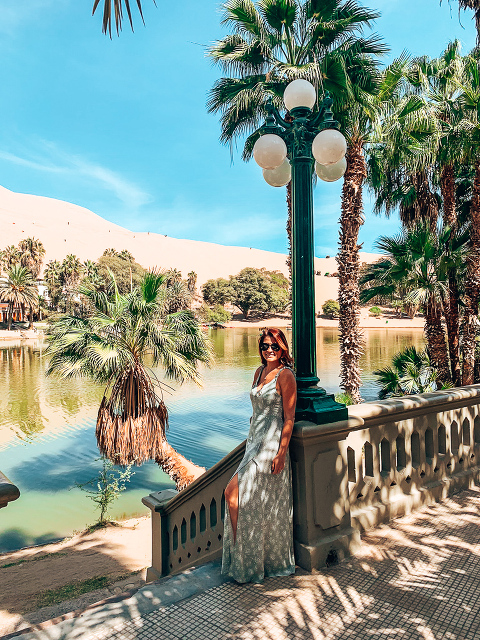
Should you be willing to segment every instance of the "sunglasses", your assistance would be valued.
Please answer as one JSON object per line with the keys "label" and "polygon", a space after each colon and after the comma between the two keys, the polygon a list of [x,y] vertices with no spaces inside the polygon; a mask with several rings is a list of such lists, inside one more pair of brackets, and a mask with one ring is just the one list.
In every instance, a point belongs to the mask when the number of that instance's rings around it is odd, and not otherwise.
{"label": "sunglasses", "polygon": [[277,352],[280,350],[280,346],[277,344],[270,344],[262,343],[260,346],[261,351],[266,351],[270,348],[273,350],[271,351]]}

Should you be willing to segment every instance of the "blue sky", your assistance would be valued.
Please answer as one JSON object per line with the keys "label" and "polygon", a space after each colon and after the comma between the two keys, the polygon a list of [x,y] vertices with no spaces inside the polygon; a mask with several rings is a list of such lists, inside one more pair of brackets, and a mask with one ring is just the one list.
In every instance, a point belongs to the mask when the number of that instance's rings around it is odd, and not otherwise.
{"label": "blue sky", "polygon": [[[232,164],[229,149],[218,142],[219,128],[217,117],[206,113],[206,94],[220,73],[205,56],[205,47],[223,35],[218,2],[210,0],[186,0],[175,2],[143,0],[146,28],[135,13],[135,34],[125,25],[122,35],[111,40],[101,33],[101,15],[91,16],[92,0],[23,0],[19,2],[0,0],[0,85],[3,93],[0,102],[0,184],[11,190],[62,199],[88,208],[109,220],[136,231],[152,231],[178,237],[285,252],[285,191],[267,186],[255,162],[245,164],[237,153]],[[460,25],[456,2],[439,4],[439,0],[373,0],[365,5],[383,12],[374,29],[391,46],[390,60],[406,49],[413,55],[437,56],[451,39],[460,38],[465,53],[475,44],[475,31],[470,12],[462,13]],[[315,190],[316,255],[320,257],[337,253],[340,184],[320,183]],[[398,227],[397,218],[374,217],[369,197],[365,197],[366,221],[359,236],[365,250],[370,251],[379,234],[393,233]]]}

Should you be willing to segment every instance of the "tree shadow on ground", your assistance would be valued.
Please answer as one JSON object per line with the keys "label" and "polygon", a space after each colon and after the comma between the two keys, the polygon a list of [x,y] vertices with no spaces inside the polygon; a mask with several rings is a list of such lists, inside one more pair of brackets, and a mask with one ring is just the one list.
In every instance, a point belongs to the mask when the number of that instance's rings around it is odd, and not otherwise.
{"label": "tree shadow on ground", "polygon": [[478,559],[480,554],[480,490],[472,489],[365,534],[361,551],[355,558],[334,567],[311,573],[299,569],[294,576],[267,579],[261,584],[240,585],[230,582],[177,603],[175,607],[163,606],[151,591],[143,590],[141,598],[128,600],[97,610],[86,618],[70,620],[62,628],[61,638],[75,637],[87,627],[92,634],[104,630],[109,639],[152,637],[171,640],[186,638],[207,637],[212,640],[262,638],[266,640],[316,639],[343,640],[354,638],[385,637],[409,640],[471,640],[479,637],[480,615]]}

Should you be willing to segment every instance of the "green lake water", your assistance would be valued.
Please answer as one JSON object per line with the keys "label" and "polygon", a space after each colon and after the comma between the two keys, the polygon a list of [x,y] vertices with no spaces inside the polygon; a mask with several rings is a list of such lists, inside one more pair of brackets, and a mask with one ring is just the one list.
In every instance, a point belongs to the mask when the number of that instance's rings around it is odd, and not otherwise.
{"label": "green lake water", "polygon": [[[66,381],[45,377],[46,360],[43,356],[46,344],[40,340],[19,342],[0,341],[0,469],[21,489],[21,498],[0,510],[0,552],[51,541],[81,530],[96,519],[95,504],[74,484],[85,482],[96,475],[100,466],[95,439],[95,419],[104,388],[86,381]],[[209,330],[216,354],[215,366],[203,371],[203,388],[187,383],[164,396],[170,415],[169,442],[184,455],[198,464],[209,468],[245,438],[248,431],[250,412],[249,390],[253,374],[259,362],[257,351],[258,330],[254,329]],[[370,329],[364,331],[366,342],[362,363],[363,396],[365,400],[376,400],[378,391],[372,371],[390,363],[393,355],[407,345],[423,346],[423,332],[418,330]],[[115,519],[149,513],[140,500],[148,494],[174,485],[155,463],[147,463],[136,470],[128,487],[115,504],[111,513]],[[322,385],[329,392],[339,392],[339,351],[337,331],[333,329],[317,329],[318,374]]]}

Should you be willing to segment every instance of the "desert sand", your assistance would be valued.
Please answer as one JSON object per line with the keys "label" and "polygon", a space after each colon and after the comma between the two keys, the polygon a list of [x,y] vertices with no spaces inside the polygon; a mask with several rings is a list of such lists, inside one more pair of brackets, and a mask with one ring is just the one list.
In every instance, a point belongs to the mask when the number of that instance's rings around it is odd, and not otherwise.
{"label": "desert sand", "polygon": [[[45,264],[52,259],[61,260],[73,252],[81,261],[98,259],[106,248],[130,251],[137,261],[145,267],[175,268],[181,271],[184,277],[191,271],[197,272],[199,288],[207,279],[235,275],[244,267],[265,268],[269,270],[277,270],[287,275],[286,255],[245,247],[226,246],[205,242],[172,238],[156,233],[130,231],[104,219],[87,209],[67,202],[40,196],[15,193],[0,186],[0,248],[12,244],[17,244],[22,238],[33,237],[40,239],[46,248]],[[338,278],[328,277],[324,273],[334,273],[338,269],[335,258],[326,258],[315,258],[315,270],[323,274],[315,276],[316,288],[316,309],[320,310],[326,299],[336,299],[338,294]],[[370,263],[380,258],[378,254],[360,253],[360,261]]]}

